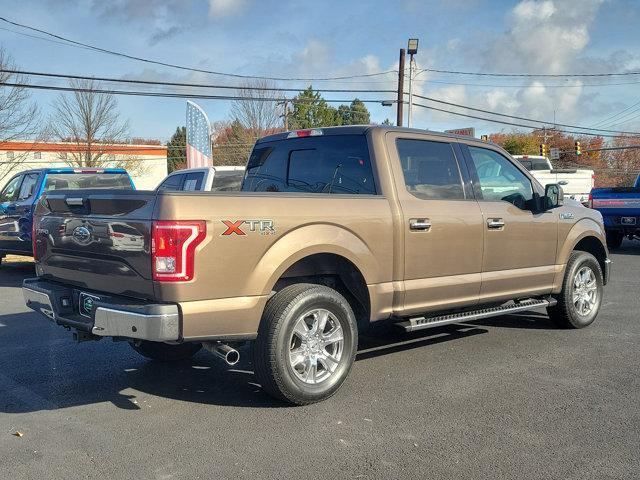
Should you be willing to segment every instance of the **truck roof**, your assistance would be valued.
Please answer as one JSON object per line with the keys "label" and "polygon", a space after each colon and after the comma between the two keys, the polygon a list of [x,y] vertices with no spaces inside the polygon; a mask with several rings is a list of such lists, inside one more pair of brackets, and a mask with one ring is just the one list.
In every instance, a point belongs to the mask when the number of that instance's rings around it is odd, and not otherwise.
{"label": "truck roof", "polygon": [[47,173],[98,173],[121,174],[125,174],[128,172],[124,169],[120,168],[110,168],[88,167],[75,168],[73,167],[62,167],[58,168],[43,168],[31,169],[17,172],[21,174],[28,173],[38,173],[42,172]]}
{"label": "truck roof", "polygon": [[403,132],[410,133],[427,133],[432,135],[450,139],[469,140],[473,140],[487,144],[493,144],[490,142],[485,142],[474,137],[421,129],[383,125],[350,125],[348,126],[320,127],[315,128],[294,130],[268,135],[257,140],[256,144],[287,139],[292,132],[308,131],[317,130],[321,131],[323,136],[335,135],[364,134],[369,131],[374,130]]}

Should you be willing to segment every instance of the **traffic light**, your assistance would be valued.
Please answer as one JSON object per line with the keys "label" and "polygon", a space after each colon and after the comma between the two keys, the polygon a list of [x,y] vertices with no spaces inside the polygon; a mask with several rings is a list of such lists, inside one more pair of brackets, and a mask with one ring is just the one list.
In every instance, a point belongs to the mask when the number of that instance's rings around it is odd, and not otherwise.
{"label": "traffic light", "polygon": [[576,141],[575,144],[575,154],[576,156],[580,156],[581,154],[581,143],[578,141]]}
{"label": "traffic light", "polygon": [[540,156],[547,157],[547,145],[545,144],[540,144]]}
{"label": "traffic light", "polygon": [[481,135],[481,141],[488,142],[489,140],[489,139],[488,135]]}

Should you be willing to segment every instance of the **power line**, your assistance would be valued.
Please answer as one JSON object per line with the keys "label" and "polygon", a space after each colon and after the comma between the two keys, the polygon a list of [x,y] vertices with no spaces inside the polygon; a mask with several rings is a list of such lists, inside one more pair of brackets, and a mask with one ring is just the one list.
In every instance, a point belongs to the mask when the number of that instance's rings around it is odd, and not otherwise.
{"label": "power line", "polygon": [[438,103],[447,105],[459,108],[463,108],[468,110],[495,115],[518,120],[522,120],[537,123],[559,126],[576,129],[622,134],[635,135],[640,135],[640,132],[621,131],[616,130],[592,128],[575,125],[565,124],[555,122],[551,122],[530,118],[504,114],[497,112],[472,107],[436,99],[431,97],[427,97],[422,95],[414,94],[415,97]]}
{"label": "power line", "polygon": [[[136,96],[174,98],[188,98],[218,100],[227,100],[231,101],[236,100],[267,101],[269,102],[282,101],[282,98],[264,97],[251,97],[235,95],[211,95],[184,93],[154,92],[123,90],[85,88],[54,86],[48,85],[30,84],[12,83],[6,82],[1,84],[6,86],[40,90],[47,90],[67,92],[78,92]],[[378,99],[374,100],[370,99],[361,99],[360,101],[364,103],[381,103],[388,100]],[[323,100],[328,103],[341,103],[348,100],[328,99]],[[294,103],[306,103],[305,99],[287,99],[287,101]]]}
{"label": "power line", "polygon": [[640,101],[639,101],[635,103],[612,115],[611,115],[603,120],[601,120],[592,125],[593,126],[602,126],[605,124],[609,123],[609,120],[611,120],[617,117],[631,109],[632,109],[637,106],[640,105]]}
{"label": "power line", "polygon": [[427,72],[448,74],[461,75],[478,76],[501,77],[531,77],[554,78],[576,77],[580,78],[587,77],[604,77],[621,76],[640,75],[640,71],[636,71],[615,73],[605,73],[583,74],[535,74],[523,73],[519,74],[474,72],[458,71],[434,69],[427,68],[419,71],[422,72]]}
{"label": "power line", "polygon": [[[232,89],[236,90],[259,91],[272,91],[291,92],[303,90],[306,88],[292,88],[270,87],[251,86],[235,85],[213,85],[190,83],[145,80],[127,79],[108,77],[100,77],[53,73],[16,70],[12,69],[0,69],[0,73],[4,73],[51,78],[82,80],[131,84],[136,84],[177,87],[204,88]],[[334,89],[314,88],[314,91],[326,93],[395,93],[397,90],[386,90],[380,89],[376,90],[362,89]]]}
{"label": "power line", "polygon": [[236,78],[251,79],[258,79],[280,81],[327,81],[379,76],[397,72],[397,70],[390,70],[382,72],[354,75],[316,78],[310,77],[289,78],[252,75],[243,75],[202,69],[175,64],[149,59],[99,47],[67,38],[63,36],[56,34],[31,26],[12,21],[0,16],[0,21],[28,30],[37,32],[72,45],[90,49],[95,51],[128,59],[182,70]]}
{"label": "power line", "polygon": [[[414,102],[414,106],[416,106],[453,115],[485,121],[500,124],[537,130],[541,130],[541,127],[537,126],[528,125],[484,117],[456,112],[450,110],[442,109]],[[587,132],[563,130],[559,129],[553,129],[556,132],[578,135],[613,138],[628,138],[628,136],[601,134]]]}

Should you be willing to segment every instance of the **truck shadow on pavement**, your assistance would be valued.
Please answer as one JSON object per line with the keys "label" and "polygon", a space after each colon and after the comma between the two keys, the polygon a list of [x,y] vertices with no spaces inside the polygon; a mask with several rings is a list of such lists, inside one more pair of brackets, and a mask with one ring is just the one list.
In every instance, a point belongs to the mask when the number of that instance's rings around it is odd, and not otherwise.
{"label": "truck shadow on pavement", "polygon": [[[149,410],[167,408],[166,399],[209,405],[246,408],[281,408],[289,405],[273,399],[263,392],[253,373],[250,348],[247,344],[241,348],[241,362],[232,368],[205,351],[201,351],[191,361],[176,363],[160,363],[147,360],[135,353],[126,342],[113,342],[107,339],[75,345],[68,332],[31,312],[0,316],[0,385],[0,413],[20,413],[59,409],[109,402],[119,408],[127,410]],[[357,362],[483,334],[490,331],[477,323],[452,325],[408,334],[396,328],[381,327],[361,336]],[[541,314],[495,318],[495,326],[515,328],[549,328],[548,319]],[[483,321],[487,325],[494,326],[494,322]],[[540,321],[540,327],[531,327]]]}
{"label": "truck shadow on pavement", "polygon": [[640,241],[634,240],[636,241],[625,240],[620,248],[613,249],[609,249],[611,254],[630,255],[640,255]]}
{"label": "truck shadow on pavement", "polygon": [[25,262],[7,262],[3,259],[0,265],[0,287],[21,287],[24,279],[34,277],[36,276],[33,262],[23,261]]}

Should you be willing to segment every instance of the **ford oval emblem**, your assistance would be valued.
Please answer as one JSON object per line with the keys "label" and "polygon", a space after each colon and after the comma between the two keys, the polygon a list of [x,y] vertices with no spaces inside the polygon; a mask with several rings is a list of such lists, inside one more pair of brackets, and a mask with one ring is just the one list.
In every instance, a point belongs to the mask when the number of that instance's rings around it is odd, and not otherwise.
{"label": "ford oval emblem", "polygon": [[79,226],[74,229],[72,234],[74,239],[80,243],[86,243],[90,240],[91,234],[90,230],[87,228],[83,226]]}

